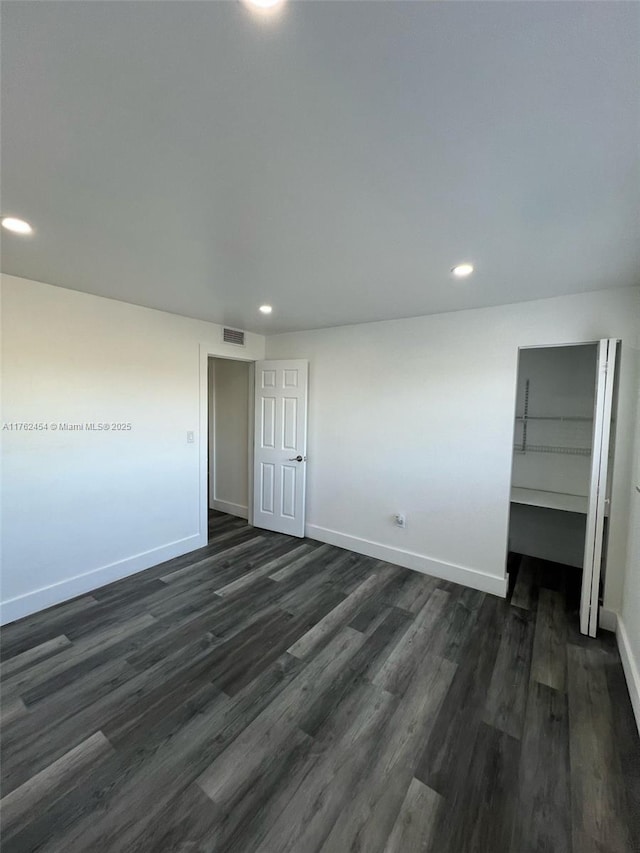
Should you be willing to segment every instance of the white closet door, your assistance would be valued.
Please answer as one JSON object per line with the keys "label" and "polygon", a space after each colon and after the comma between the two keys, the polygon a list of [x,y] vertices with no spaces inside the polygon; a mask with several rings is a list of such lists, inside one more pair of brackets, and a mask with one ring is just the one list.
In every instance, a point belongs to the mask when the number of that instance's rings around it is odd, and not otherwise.
{"label": "white closet door", "polygon": [[255,368],[254,496],[253,507],[253,526],[300,537],[304,536],[305,518],[308,362],[304,360],[271,360],[257,362]]}
{"label": "white closet door", "polygon": [[609,452],[617,341],[613,338],[599,341],[597,370],[588,513],[587,514],[580,615],[580,628],[582,633],[595,637],[598,623],[599,597],[605,512],[609,497],[607,493]]}

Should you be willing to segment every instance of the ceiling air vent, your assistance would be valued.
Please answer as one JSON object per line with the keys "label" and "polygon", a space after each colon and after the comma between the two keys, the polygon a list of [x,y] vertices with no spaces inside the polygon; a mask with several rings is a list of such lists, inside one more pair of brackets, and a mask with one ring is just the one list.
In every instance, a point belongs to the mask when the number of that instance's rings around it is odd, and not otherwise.
{"label": "ceiling air vent", "polygon": [[245,346],[245,332],[238,330],[228,328],[224,328],[223,333],[223,338],[224,342],[240,346]]}

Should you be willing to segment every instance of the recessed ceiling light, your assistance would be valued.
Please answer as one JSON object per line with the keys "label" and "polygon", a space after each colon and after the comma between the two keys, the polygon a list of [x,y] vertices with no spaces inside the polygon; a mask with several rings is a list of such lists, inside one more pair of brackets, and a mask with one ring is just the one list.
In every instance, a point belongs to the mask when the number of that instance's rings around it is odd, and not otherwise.
{"label": "recessed ceiling light", "polygon": [[4,217],[1,221],[2,226],[6,229],[14,233],[22,235],[30,235],[33,231],[32,226],[26,221],[13,217]]}
{"label": "recessed ceiling light", "polygon": [[285,0],[242,0],[243,3],[255,11],[266,12],[270,12],[284,5]]}
{"label": "recessed ceiling light", "polygon": [[473,265],[469,263],[463,263],[453,267],[452,270],[453,275],[459,278],[464,278],[468,276],[473,273],[474,269]]}
{"label": "recessed ceiling light", "polygon": [[258,309],[264,314],[270,314],[272,311],[272,306],[268,305],[263,305]]}

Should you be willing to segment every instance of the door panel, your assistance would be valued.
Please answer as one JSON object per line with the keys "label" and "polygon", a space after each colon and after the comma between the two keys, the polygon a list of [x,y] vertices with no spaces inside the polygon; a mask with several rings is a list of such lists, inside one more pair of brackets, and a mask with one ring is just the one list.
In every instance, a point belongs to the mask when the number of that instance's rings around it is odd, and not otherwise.
{"label": "door panel", "polygon": [[587,518],[580,613],[580,628],[582,633],[595,637],[598,623],[600,581],[603,550],[604,522],[608,501],[608,469],[610,446],[610,434],[615,376],[617,342],[614,338],[599,341],[592,447],[589,499]]}
{"label": "door panel", "polygon": [[261,500],[259,506],[261,512],[273,515],[274,509],[274,487],[275,483],[274,472],[274,465],[267,463],[261,463],[261,475],[260,479],[261,487]]}
{"label": "door panel", "polygon": [[297,442],[297,408],[298,402],[296,398],[288,397],[283,398],[283,447],[288,450],[295,451]]}
{"label": "door panel", "polygon": [[262,448],[268,448],[275,449],[276,416],[276,401],[274,397],[262,397],[262,422],[261,426],[262,444]]}
{"label": "door panel", "polygon": [[307,360],[271,360],[256,363],[255,439],[254,458],[255,471],[254,526],[303,537],[305,520],[308,364]]}
{"label": "door panel", "polygon": [[292,519],[295,518],[296,486],[296,470],[290,465],[284,465],[282,468],[282,515],[286,518]]}

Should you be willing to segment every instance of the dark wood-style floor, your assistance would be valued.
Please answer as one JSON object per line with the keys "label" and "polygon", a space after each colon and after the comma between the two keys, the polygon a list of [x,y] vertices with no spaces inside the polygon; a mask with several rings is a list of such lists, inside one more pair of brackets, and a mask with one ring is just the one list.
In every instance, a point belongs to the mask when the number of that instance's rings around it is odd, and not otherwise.
{"label": "dark wood-style floor", "polygon": [[513,560],[514,587],[510,602],[328,546],[256,530],[231,517],[212,513],[210,546],[6,627],[2,634],[3,852],[213,851],[323,853],[508,853],[625,853],[640,849],[640,747],[617,651],[610,634],[593,641],[579,636],[570,580],[556,566]]}

